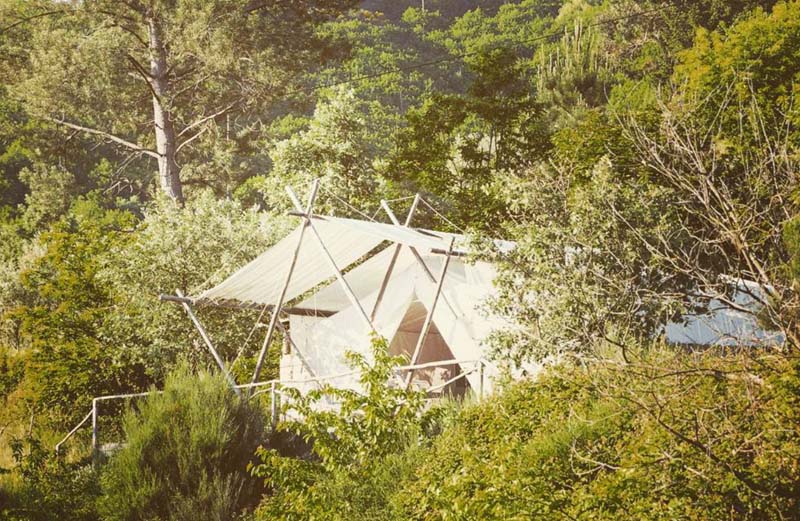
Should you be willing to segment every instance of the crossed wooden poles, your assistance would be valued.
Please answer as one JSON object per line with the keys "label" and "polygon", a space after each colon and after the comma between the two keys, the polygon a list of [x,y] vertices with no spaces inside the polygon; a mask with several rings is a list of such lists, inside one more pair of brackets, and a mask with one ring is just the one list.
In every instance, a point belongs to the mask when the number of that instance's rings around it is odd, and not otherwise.
{"label": "crossed wooden poles", "polygon": [[[273,339],[276,329],[280,328],[307,369],[316,376],[302,353],[294,343],[279,319],[284,306],[286,294],[292,279],[306,232],[310,231],[347,297],[366,325],[374,334],[378,333],[374,325],[374,321],[384,296],[403,245],[397,242],[371,312],[367,313],[345,278],[343,273],[328,249],[314,224],[313,208],[319,189],[320,183],[318,178],[312,182],[305,207],[290,186],[286,187],[286,191],[295,209],[291,214],[302,218],[297,238],[297,242],[280,293],[271,308],[272,312],[269,324],[260,350],[252,377],[251,384],[258,382],[268,349]],[[416,248],[411,245],[407,245],[428,280],[436,286],[433,300],[427,308],[427,313],[410,361],[410,367],[403,383],[405,388],[409,388],[425,342],[430,329],[438,302],[442,299],[455,315],[455,311],[442,290],[445,277],[452,257],[455,238],[451,237],[447,250],[435,251],[446,255],[438,277],[433,274]],[[160,300],[180,303],[195,326],[209,351],[231,386],[238,395],[240,391],[214,346],[209,336],[195,314],[192,308],[193,301],[177,289],[175,295],[161,295]],[[417,193],[404,222],[401,224],[385,200],[381,200],[381,206],[395,226],[413,230],[410,226],[421,198]],[[248,394],[252,393],[253,387],[248,387]]]}

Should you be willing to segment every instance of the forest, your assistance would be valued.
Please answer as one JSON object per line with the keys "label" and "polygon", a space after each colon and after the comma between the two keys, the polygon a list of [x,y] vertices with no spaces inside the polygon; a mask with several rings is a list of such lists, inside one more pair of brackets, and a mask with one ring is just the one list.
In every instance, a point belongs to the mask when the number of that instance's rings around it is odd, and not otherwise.
{"label": "forest", "polygon": [[[522,520],[786,520],[800,517],[800,104],[800,1],[718,0],[0,0],[0,519],[6,520]],[[315,211],[345,215],[379,212],[381,199],[404,201],[418,192],[439,211],[420,211],[415,226],[467,234],[476,246],[474,257],[497,265],[496,294],[485,306],[507,324],[492,334],[487,356],[510,371],[495,393],[428,404],[421,393],[386,385],[399,359],[388,355],[385,340],[376,337],[372,357],[350,356],[367,393],[347,393],[328,386],[282,403],[289,419],[272,424],[268,394],[251,400],[233,394],[181,307],[158,301],[161,293],[195,294],[218,283],[295,227],[285,185],[303,190],[316,178],[323,183]],[[680,345],[665,341],[664,324],[704,309],[712,302],[773,332],[783,341]],[[259,350],[257,309],[197,308],[233,378],[249,382]],[[80,430],[57,454],[53,448],[89,411],[96,396],[152,391],[147,397],[103,406],[101,432],[118,447],[102,457],[91,453],[91,429]],[[281,338],[275,337],[262,379],[277,378]],[[515,241],[515,249],[500,253],[481,246],[487,237]],[[759,288],[745,307],[735,294],[743,282]],[[534,377],[520,377],[517,369],[535,362],[546,367]],[[341,409],[322,413],[314,404],[333,395]]]}

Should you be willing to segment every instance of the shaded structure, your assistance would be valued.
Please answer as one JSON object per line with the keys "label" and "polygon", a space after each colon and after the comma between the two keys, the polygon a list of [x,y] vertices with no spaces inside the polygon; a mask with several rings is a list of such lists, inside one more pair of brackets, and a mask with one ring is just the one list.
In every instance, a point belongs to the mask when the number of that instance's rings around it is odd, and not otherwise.
{"label": "shaded structure", "polygon": [[[498,322],[482,310],[482,303],[493,291],[494,268],[490,263],[469,261],[467,239],[462,235],[412,227],[414,215],[422,199],[417,195],[402,223],[384,200],[381,205],[388,222],[314,214],[314,205],[320,182],[313,182],[304,205],[290,187],[286,190],[296,209],[291,214],[301,219],[297,229],[214,287],[194,296],[162,296],[163,300],[177,301],[184,305],[203,336],[207,338],[190,307],[210,305],[261,309],[271,314],[251,383],[258,382],[267,351],[278,331],[283,332],[284,346],[281,356],[280,382],[290,382],[302,391],[323,380],[337,387],[358,387],[358,375],[349,370],[344,355],[349,350],[369,357],[372,340],[375,334],[388,340],[390,353],[407,357],[410,368],[398,377],[398,384],[438,393],[464,394],[469,387],[482,392],[491,386],[491,376],[484,367],[484,340]],[[495,240],[496,248],[510,248],[512,244]],[[210,341],[205,343],[215,358],[219,359]]]}

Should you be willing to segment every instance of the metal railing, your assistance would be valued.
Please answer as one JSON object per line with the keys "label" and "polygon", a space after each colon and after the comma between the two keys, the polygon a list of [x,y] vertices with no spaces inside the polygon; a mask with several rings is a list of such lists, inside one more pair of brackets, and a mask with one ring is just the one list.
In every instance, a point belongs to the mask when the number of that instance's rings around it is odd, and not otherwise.
{"label": "metal railing", "polygon": [[[460,373],[444,382],[429,387],[425,390],[428,394],[439,391],[477,371],[479,375],[477,394],[479,399],[483,398],[484,390],[485,368],[488,363],[485,359],[467,360],[451,359],[404,366],[399,366],[394,369],[394,373],[400,373],[444,366],[457,365],[461,367],[469,366],[473,367]],[[265,392],[270,392],[270,408],[271,420],[273,427],[277,424],[279,412],[279,401],[282,394],[280,387],[313,383],[318,383],[356,375],[361,372],[357,370],[303,379],[287,380],[274,379],[266,381],[237,385],[233,386],[238,390],[251,389],[270,386],[268,390],[252,393],[248,399],[252,398]],[[162,394],[161,390],[153,391],[102,396],[93,398],[91,409],[83,419],[62,439],[55,446],[55,453],[59,454],[64,443],[74,436],[85,424],[91,420],[92,428],[91,444],[93,457],[97,454],[99,447],[99,406],[101,402],[105,401],[143,397],[153,394]]]}

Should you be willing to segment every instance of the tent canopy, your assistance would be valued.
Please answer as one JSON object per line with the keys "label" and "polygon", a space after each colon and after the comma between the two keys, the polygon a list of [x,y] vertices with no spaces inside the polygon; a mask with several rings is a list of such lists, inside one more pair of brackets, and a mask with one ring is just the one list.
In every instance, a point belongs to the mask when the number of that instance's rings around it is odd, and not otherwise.
{"label": "tent canopy", "polygon": [[[410,355],[420,335],[425,316],[434,304],[433,322],[435,333],[426,338],[424,350],[419,360],[427,361],[435,352],[448,352],[447,359],[478,360],[484,356],[483,340],[497,323],[481,309],[481,303],[493,290],[492,281],[494,272],[490,265],[483,263],[468,264],[459,259],[451,259],[438,301],[435,306],[437,284],[426,276],[423,269],[407,248],[403,248],[387,285],[382,305],[378,309],[373,324],[377,333],[388,339],[396,351]],[[348,350],[370,357],[371,331],[359,318],[357,310],[337,294],[338,284],[334,283],[325,287],[299,304],[300,308],[321,305],[337,311],[330,317],[290,315],[290,330],[293,342],[313,375],[326,375],[346,372],[348,368],[344,355]],[[369,311],[374,306],[378,296],[380,283],[375,274],[384,275],[391,251],[391,247],[371,258],[348,273],[361,304]],[[423,260],[432,272],[439,273],[445,260],[444,256],[423,256]],[[343,377],[336,380],[336,386],[356,387],[357,376]],[[470,374],[467,378],[471,385],[478,386],[478,374]]]}
{"label": "tent canopy", "polygon": [[[313,216],[313,224],[326,248],[339,269],[343,271],[361,259],[385,241],[414,247],[421,255],[443,253],[448,249],[451,238],[455,238],[454,254],[464,254],[465,237],[446,233],[421,230],[382,223],[335,217]],[[286,279],[301,230],[297,229],[218,285],[194,297],[198,303],[208,303],[229,300],[241,303],[266,305],[274,303],[278,298]],[[284,300],[289,301],[314,288],[334,275],[318,240],[307,231],[299,248],[299,254]],[[371,269],[363,270],[359,276],[370,276],[370,282],[382,278],[391,253],[385,252],[379,259],[372,257]],[[327,297],[337,302],[325,301],[318,309],[340,310],[343,303],[341,294],[333,298],[333,292],[329,292]]]}
{"label": "tent canopy", "polygon": [[[290,316],[287,340],[296,347],[296,359],[314,377],[335,374],[346,367],[345,352],[351,350],[369,355],[374,332],[388,339],[392,347],[408,351],[414,343],[412,365],[425,356],[438,356],[445,352],[448,358],[474,361],[482,358],[482,339],[490,327],[479,309],[479,304],[493,288],[494,271],[490,264],[464,262],[468,241],[463,235],[413,228],[399,224],[389,208],[383,204],[394,224],[311,214],[303,208],[293,192],[289,191],[302,222],[298,228],[216,286],[190,298],[198,304],[225,305],[232,303],[247,307],[275,306],[253,377],[255,382],[281,310]],[[513,244],[497,240],[495,246],[501,251],[513,248]],[[316,188],[312,187],[308,207],[312,206]],[[337,384],[356,385],[356,378]],[[284,363],[294,355],[281,358],[282,376]],[[409,216],[421,199],[417,195]],[[302,301],[290,307],[286,303]]]}

